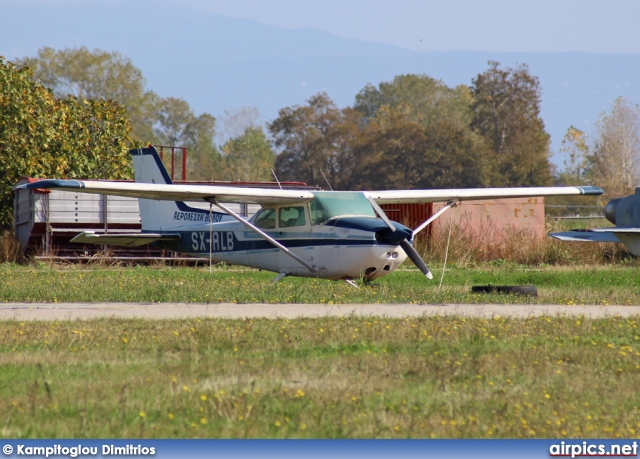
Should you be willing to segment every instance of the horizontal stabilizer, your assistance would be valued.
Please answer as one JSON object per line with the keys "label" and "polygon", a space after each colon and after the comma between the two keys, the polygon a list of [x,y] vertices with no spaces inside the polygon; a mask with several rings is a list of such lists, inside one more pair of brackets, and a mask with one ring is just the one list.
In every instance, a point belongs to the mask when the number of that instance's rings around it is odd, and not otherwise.
{"label": "horizontal stabilizer", "polygon": [[620,241],[612,232],[601,232],[590,230],[574,230],[565,232],[551,233],[548,235],[550,236],[563,241],[581,241],[604,242],[614,242],[619,243]]}
{"label": "horizontal stabilizer", "polygon": [[173,241],[181,239],[179,234],[159,233],[139,233],[129,234],[107,233],[97,233],[93,231],[85,231],[74,237],[70,242],[78,243],[104,245],[125,246],[131,247],[140,246],[159,241]]}
{"label": "horizontal stabilizer", "polygon": [[584,241],[607,242],[622,242],[632,254],[636,256],[640,256],[640,228],[610,227],[612,228],[604,228],[585,230],[576,230],[567,232],[555,233],[550,233],[549,235],[563,241]]}

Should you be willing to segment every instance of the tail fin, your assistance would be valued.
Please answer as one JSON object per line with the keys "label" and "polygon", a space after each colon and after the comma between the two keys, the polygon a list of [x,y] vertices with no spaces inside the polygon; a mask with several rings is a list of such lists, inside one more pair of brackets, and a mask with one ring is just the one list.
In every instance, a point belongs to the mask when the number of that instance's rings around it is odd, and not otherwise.
{"label": "tail fin", "polygon": [[173,183],[156,150],[152,145],[148,147],[129,151],[132,156],[135,176],[135,182],[140,183],[169,184]]}
{"label": "tail fin", "polygon": [[[203,208],[192,207],[181,201],[168,201],[144,199],[139,199],[139,205],[143,232],[156,231],[172,231],[190,222],[196,223],[209,221],[210,211]],[[135,177],[135,182],[140,183],[165,184],[169,185],[173,183],[155,148],[151,146],[146,148],[131,150]],[[214,222],[221,221],[224,217],[228,217],[226,213],[213,212],[210,219]]]}

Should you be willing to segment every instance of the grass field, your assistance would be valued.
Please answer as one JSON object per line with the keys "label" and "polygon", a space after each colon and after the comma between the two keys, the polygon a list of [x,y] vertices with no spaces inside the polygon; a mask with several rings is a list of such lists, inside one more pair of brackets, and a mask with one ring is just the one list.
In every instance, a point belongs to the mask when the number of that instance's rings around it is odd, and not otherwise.
{"label": "grass field", "polygon": [[[375,282],[374,286],[363,286],[357,289],[342,282],[296,278],[287,278],[278,283],[273,283],[274,274],[247,269],[216,268],[211,275],[208,268],[125,268],[107,269],[99,267],[74,266],[68,267],[0,265],[0,302],[183,302],[206,303],[228,302],[245,303],[502,303],[519,302],[553,304],[640,304],[640,271],[637,266],[598,266],[586,269],[550,266],[533,268],[499,262],[476,267],[447,269],[441,289],[438,288],[441,273],[438,267],[434,267],[435,280],[428,281],[416,270],[397,271]],[[539,298],[498,295],[485,295],[471,294],[471,285],[533,285],[538,288]]]}
{"label": "grass field", "polygon": [[0,435],[6,437],[64,438],[197,437],[357,438],[364,437],[418,438],[571,437],[636,437],[640,432],[640,395],[637,384],[640,373],[640,319],[531,318],[527,319],[468,319],[437,317],[401,320],[349,318],[302,320],[211,320],[151,321],[110,319],[72,322],[0,322]]}
{"label": "grass field", "polygon": [[[352,317],[290,320],[237,320],[205,319],[149,321],[112,319],[48,322],[0,321],[0,437],[67,438],[446,438],[637,437],[640,433],[640,394],[637,389],[640,372],[640,317],[596,319],[558,317],[473,319],[435,317],[402,319]],[[436,281],[427,281],[415,270],[399,271],[377,282],[377,286],[357,289],[339,282],[288,278],[274,285],[272,273],[219,268],[210,275],[208,269],[178,268],[115,268],[0,265],[0,302],[67,302],[82,301],[203,302],[389,303],[526,302],[566,304],[640,304],[637,266],[603,266],[587,269],[541,267],[534,269],[499,262],[476,268],[448,269],[440,293],[436,266]],[[483,285],[537,285],[539,298],[470,294],[470,286]]]}

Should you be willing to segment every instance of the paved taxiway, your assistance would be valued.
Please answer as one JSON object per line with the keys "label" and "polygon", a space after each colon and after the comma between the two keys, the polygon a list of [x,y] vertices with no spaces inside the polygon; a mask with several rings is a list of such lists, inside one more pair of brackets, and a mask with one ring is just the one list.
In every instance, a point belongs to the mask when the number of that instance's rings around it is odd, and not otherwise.
{"label": "paved taxiway", "polygon": [[155,319],[175,319],[201,317],[220,318],[305,318],[355,316],[380,316],[397,318],[442,315],[456,315],[468,317],[525,317],[545,315],[553,316],[562,315],[576,316],[580,315],[592,318],[615,316],[631,316],[640,315],[640,306],[612,306],[536,305],[456,304],[424,305],[390,304],[344,304],[336,305],[314,304],[234,304],[228,303],[210,304],[165,303],[153,304],[129,303],[0,303],[0,320],[82,320],[106,317]]}

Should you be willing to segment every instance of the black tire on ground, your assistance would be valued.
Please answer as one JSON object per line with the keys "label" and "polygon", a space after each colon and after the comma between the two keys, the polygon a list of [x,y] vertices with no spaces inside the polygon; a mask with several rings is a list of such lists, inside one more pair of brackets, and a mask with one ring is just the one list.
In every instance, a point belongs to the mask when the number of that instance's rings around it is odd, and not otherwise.
{"label": "black tire on ground", "polygon": [[471,290],[472,293],[497,293],[519,295],[528,296],[532,296],[537,297],[538,295],[536,286],[498,286],[488,285],[486,286],[473,286]]}

